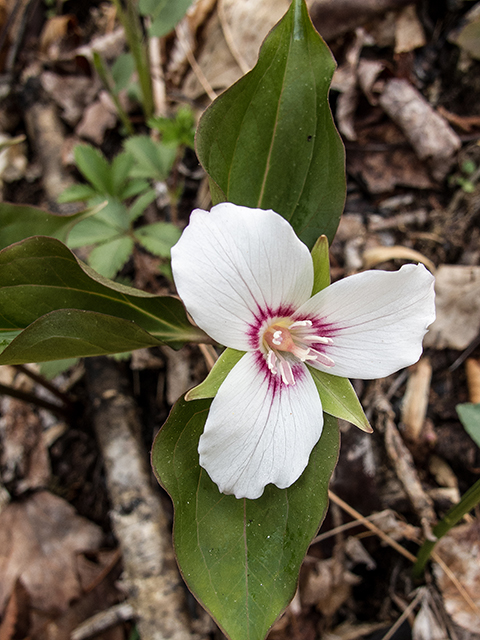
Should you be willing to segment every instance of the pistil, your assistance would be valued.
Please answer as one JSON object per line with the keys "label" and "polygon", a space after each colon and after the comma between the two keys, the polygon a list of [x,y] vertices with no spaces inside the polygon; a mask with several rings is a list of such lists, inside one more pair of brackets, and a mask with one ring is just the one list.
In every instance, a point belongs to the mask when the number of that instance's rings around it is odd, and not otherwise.
{"label": "pistil", "polygon": [[294,363],[295,359],[304,362],[316,363],[328,367],[334,366],[334,361],[329,357],[311,345],[329,345],[333,343],[332,339],[322,336],[316,335],[312,321],[306,320],[291,322],[288,318],[270,325],[263,334],[263,342],[267,352],[266,357],[267,366],[274,375],[280,374],[285,385],[294,385],[295,383],[292,367],[292,358],[287,354],[292,354]]}

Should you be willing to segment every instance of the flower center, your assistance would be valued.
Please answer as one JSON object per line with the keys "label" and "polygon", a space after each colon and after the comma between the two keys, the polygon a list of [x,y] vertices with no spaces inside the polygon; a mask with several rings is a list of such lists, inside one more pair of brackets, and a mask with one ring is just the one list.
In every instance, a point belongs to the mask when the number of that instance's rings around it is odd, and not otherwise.
{"label": "flower center", "polygon": [[317,335],[311,320],[293,321],[287,318],[278,321],[268,327],[263,334],[263,345],[266,350],[266,358],[267,366],[274,375],[280,375],[285,385],[295,385],[295,380],[292,367],[296,360],[320,364],[326,367],[334,367],[334,361],[316,348],[319,345],[328,345],[333,343],[332,339]]}

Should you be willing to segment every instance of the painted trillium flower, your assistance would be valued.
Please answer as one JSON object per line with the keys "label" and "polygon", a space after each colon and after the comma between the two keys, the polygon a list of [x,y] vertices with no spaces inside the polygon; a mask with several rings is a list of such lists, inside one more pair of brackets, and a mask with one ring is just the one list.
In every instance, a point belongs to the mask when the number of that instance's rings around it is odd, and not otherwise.
{"label": "painted trillium flower", "polygon": [[306,468],[311,451],[321,436],[323,422],[321,400],[309,368],[343,377],[369,379],[384,377],[417,361],[421,354],[423,337],[435,317],[433,277],[422,265],[405,265],[397,272],[369,271],[350,276],[333,284],[312,296],[314,273],[312,257],[307,247],[298,239],[289,223],[275,212],[222,203],[213,207],[210,212],[195,210],[181,238],[172,250],[172,269],[178,292],[192,318],[214,341],[245,353],[228,374],[213,400],[199,445],[200,463],[222,492],[252,499],[260,497],[268,483],[283,489],[294,483]]}

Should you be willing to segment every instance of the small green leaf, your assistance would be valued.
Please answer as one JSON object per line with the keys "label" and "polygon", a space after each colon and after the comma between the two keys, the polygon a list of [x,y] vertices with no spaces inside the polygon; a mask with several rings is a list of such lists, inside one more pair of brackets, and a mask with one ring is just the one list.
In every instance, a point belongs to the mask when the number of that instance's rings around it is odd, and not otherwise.
{"label": "small green leaf", "polygon": [[311,373],[318,390],[324,412],[347,421],[353,424],[365,432],[370,433],[373,431],[365,415],[361,405],[351,383],[348,379],[325,373],[309,367],[310,374]]}
{"label": "small green leaf", "polygon": [[480,448],[480,403],[464,403],[456,405],[456,409],[463,426],[469,435]]}
{"label": "small green leaf", "polygon": [[122,236],[111,240],[96,247],[91,251],[88,257],[88,263],[96,272],[107,278],[113,278],[124,265],[133,252],[134,242],[132,238],[128,236]]}
{"label": "small green leaf", "polygon": [[74,184],[69,187],[63,191],[57,199],[59,203],[66,203],[89,200],[97,195],[97,191],[90,186],[86,184]]}
{"label": "small green leaf", "polygon": [[[182,302],[170,296],[155,296],[111,281],[98,274],[82,263],[60,241],[45,237],[33,237],[0,251],[0,342],[13,331],[24,329],[41,317],[53,311],[76,309],[95,312],[134,322],[143,330],[152,334],[154,340],[170,343],[174,346],[180,346],[185,342],[208,342],[207,336],[199,329],[192,326],[188,320]],[[52,354],[49,360],[81,355],[80,353]],[[32,357],[25,361],[40,361]],[[121,351],[132,348],[127,345]]]}
{"label": "small green leaf", "polygon": [[0,203],[0,249],[31,236],[42,235],[54,237],[64,241],[75,224],[92,214],[91,210],[84,211],[70,215],[56,215],[35,207],[5,203]]}
{"label": "small green leaf", "polygon": [[167,146],[161,143],[153,141],[149,136],[143,135],[138,136],[132,136],[125,141],[124,145],[128,152],[132,154],[136,161],[130,173],[131,176],[137,178],[146,178],[163,181],[167,178],[175,160],[176,156],[176,148]]}
{"label": "small green leaf", "polygon": [[172,31],[182,18],[191,4],[193,0],[140,0],[139,5],[139,10],[142,15],[149,15],[152,19],[152,23],[149,30],[149,35],[155,37],[162,37]]}
{"label": "small green leaf", "polygon": [[0,364],[22,364],[32,362],[41,362],[76,357],[85,357],[111,354],[158,345],[162,343],[133,322],[103,314],[75,309],[63,309],[46,314],[35,321],[15,338],[0,356]]}
{"label": "small green leaf", "polygon": [[110,195],[114,196],[113,189],[111,171],[111,167],[101,152],[89,145],[77,145],[74,150],[74,155],[76,164],[79,170],[83,175],[93,186],[99,194]]}
{"label": "small green leaf", "polygon": [[223,200],[250,207],[271,208],[289,220],[297,234],[311,248],[322,233],[331,241],[336,231],[345,200],[344,149],[334,125],[328,102],[328,92],[335,65],[331,53],[311,23],[304,0],[293,0],[289,10],[264,41],[255,67],[235,84],[219,96],[204,113],[199,123],[196,140],[198,158],[217,187],[211,192],[214,203]]}
{"label": "small green leaf", "polygon": [[76,226],[69,236],[68,241],[68,246],[72,248],[76,248],[88,245],[96,244],[100,242],[104,242],[118,235],[119,230],[115,228],[103,221],[93,218],[91,220],[83,221]]}
{"label": "small green leaf", "polygon": [[166,258],[170,258],[170,251],[172,247],[180,239],[181,233],[179,228],[172,224],[164,222],[159,222],[140,227],[135,230],[134,234],[136,238],[147,250],[156,255]]}
{"label": "small green leaf", "polygon": [[256,500],[246,500],[220,494],[217,487],[199,466],[197,449],[199,437],[203,430],[210,404],[208,400],[188,402],[181,399],[175,406],[155,441],[152,454],[152,464],[159,480],[171,496],[175,510],[174,537],[177,559],[187,585],[231,640],[261,640],[295,593],[300,566],[310,542],[315,535],[326,512],[328,483],[337,460],[339,439],[337,421],[327,415],[322,437],[312,452],[309,464],[298,481],[287,489],[281,490],[271,485],[267,486],[263,495]]}
{"label": "small green leaf", "polygon": [[147,192],[140,195],[130,207],[129,210],[129,218],[132,223],[134,221],[143,214],[146,209],[151,203],[155,201],[157,195],[155,189],[149,189]]}
{"label": "small green leaf", "polygon": [[126,152],[122,152],[113,159],[111,167],[112,181],[112,187],[114,195],[122,201],[125,197],[123,194],[128,183],[128,179],[130,171],[135,162],[134,156]]}
{"label": "small green leaf", "polygon": [[215,396],[226,377],[231,370],[244,354],[244,352],[228,348],[223,351],[205,380],[201,383],[187,392],[185,399],[187,401],[211,398]]}
{"label": "small green leaf", "polygon": [[329,249],[329,245],[327,236],[323,235],[319,237],[314,246],[311,253],[314,267],[314,282],[312,292],[312,296],[319,292],[330,285],[330,272]]}

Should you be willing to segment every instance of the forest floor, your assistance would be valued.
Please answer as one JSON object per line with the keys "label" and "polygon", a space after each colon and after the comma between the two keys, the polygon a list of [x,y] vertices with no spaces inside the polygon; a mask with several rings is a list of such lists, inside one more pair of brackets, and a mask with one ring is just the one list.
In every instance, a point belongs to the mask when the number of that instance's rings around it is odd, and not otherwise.
{"label": "forest floor", "polygon": [[[366,268],[396,268],[408,261],[422,262],[437,275],[437,320],[426,337],[424,354],[418,364],[379,381],[353,381],[375,433],[369,435],[341,422],[341,455],[332,481],[329,513],[303,564],[297,595],[270,633],[271,640],[352,640],[357,639],[480,640],[480,525],[477,514],[471,514],[438,544],[435,558],[420,581],[412,579],[411,564],[422,539],[480,476],[480,448],[461,425],[455,406],[480,400],[480,2],[462,0],[337,0],[308,2],[314,24],[329,45],[338,64],[331,90],[331,107],[347,151],[347,197],[345,211],[330,252],[333,281]],[[182,585],[170,548],[171,503],[147,470],[149,447],[176,399],[206,376],[212,353],[190,345],[177,352],[167,347],[136,352],[126,360],[99,358],[77,363],[59,373],[33,365],[0,368],[0,383],[25,394],[27,400],[0,394],[0,640],[136,639],[138,615],[148,617],[150,582],[132,568],[142,550],[121,524],[128,503],[133,527],[159,517],[155,543],[162,547],[176,598],[166,601],[157,621],[176,619],[164,637],[207,639],[225,637]],[[0,140],[23,136],[23,141],[0,152],[0,186],[3,202],[32,205],[62,214],[72,210],[57,201],[64,188],[82,180],[74,165],[73,146],[86,141],[112,159],[121,148],[123,134],[117,113],[94,70],[91,50],[101,51],[111,63],[127,49],[111,3],[73,0],[52,2],[0,0]],[[156,107],[161,116],[172,114],[179,105],[190,105],[197,119],[213,97],[232,84],[255,63],[261,41],[289,6],[289,0],[197,0],[176,30],[156,43],[161,75]],[[207,183],[193,151],[187,148],[167,179],[168,187],[180,195],[174,208],[157,199],[144,214],[145,222],[170,221],[183,228],[193,207],[210,207]],[[136,246],[119,277],[154,294],[174,290],[163,260]],[[109,438],[124,438],[127,432],[138,468],[135,490],[152,509],[146,517],[117,485]],[[103,405],[102,388],[124,401],[125,432],[105,428],[116,407]],[[137,132],[146,132],[138,103],[125,97],[124,106]],[[141,640],[150,640],[146,625]]]}

